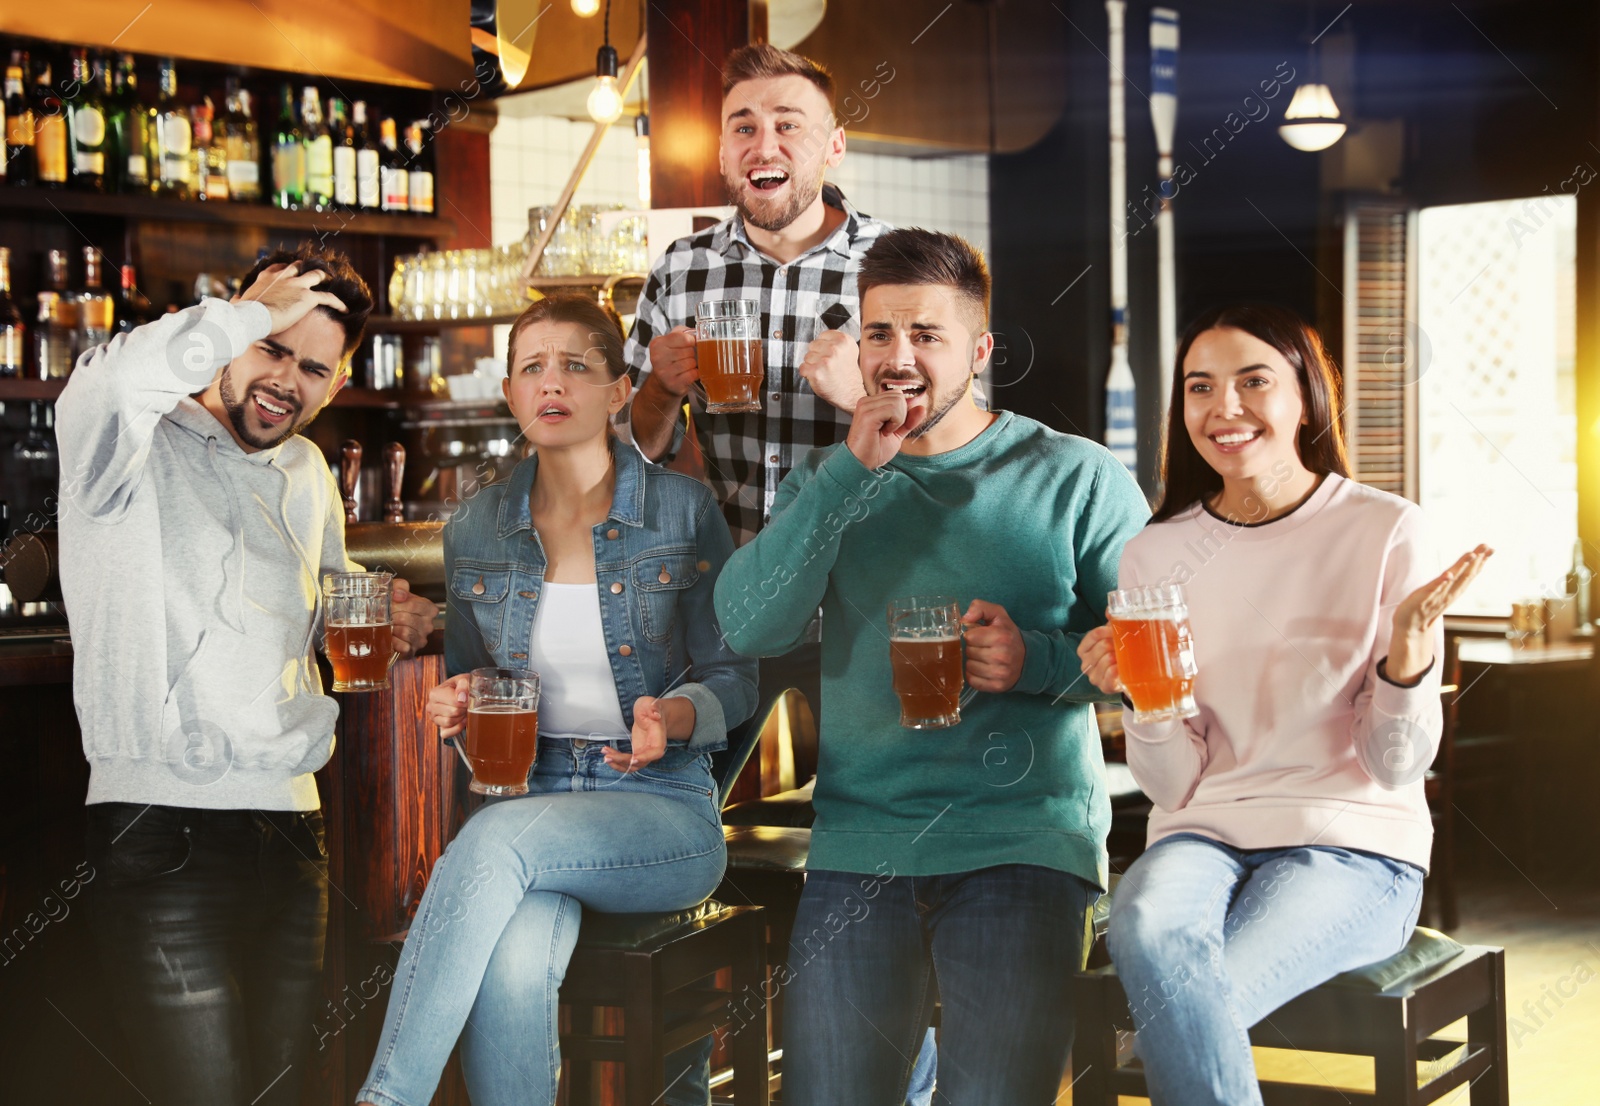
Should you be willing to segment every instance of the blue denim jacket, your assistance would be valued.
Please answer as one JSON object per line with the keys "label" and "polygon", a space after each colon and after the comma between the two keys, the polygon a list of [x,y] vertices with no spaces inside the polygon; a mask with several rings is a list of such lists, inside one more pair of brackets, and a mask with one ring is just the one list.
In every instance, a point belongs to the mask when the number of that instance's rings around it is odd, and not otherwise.
{"label": "blue denim jacket", "polygon": [[[647,462],[633,446],[613,440],[616,486],[607,520],[592,529],[604,636],[626,725],[633,726],[633,704],[641,695],[687,697],[696,707],[696,728],[687,743],[672,742],[656,768],[671,772],[726,746],[727,730],[755,713],[757,662],[736,655],[724,642],[713,608],[715,580],[734,548],[728,527],[709,490],[698,481]],[[525,667],[546,564],[544,550],[531,522],[529,501],[539,461],[535,455],[518,464],[506,483],[488,486],[460,507],[443,531],[448,594],[445,651],[447,671],[452,675],[486,666]]]}

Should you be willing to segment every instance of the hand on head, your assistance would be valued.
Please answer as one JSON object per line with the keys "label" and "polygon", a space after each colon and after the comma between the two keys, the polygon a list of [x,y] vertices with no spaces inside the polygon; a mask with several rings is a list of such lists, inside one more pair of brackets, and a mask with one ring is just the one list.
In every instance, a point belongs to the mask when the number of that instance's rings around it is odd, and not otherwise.
{"label": "hand on head", "polygon": [[341,313],[347,312],[346,305],[332,293],[317,291],[315,286],[326,279],[327,273],[319,268],[303,272],[299,261],[283,265],[274,265],[262,270],[250,287],[242,292],[235,302],[259,302],[268,309],[271,320],[270,334],[279,334],[289,329],[318,307],[326,307]]}

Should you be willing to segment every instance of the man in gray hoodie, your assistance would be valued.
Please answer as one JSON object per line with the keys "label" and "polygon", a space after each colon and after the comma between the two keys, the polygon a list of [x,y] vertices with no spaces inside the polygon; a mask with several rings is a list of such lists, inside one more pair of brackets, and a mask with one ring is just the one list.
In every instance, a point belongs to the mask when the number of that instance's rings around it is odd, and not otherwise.
{"label": "man in gray hoodie", "polygon": [[[331,752],[338,705],[323,693],[313,651],[321,624],[320,575],[361,569],[346,558],[339,491],[319,449],[298,434],[344,385],[373,300],[345,256],[305,244],[258,262],[235,301],[212,299],[134,330],[82,355],[58,403],[61,578],[75,644],[74,697],[89,765],[88,857],[97,872],[94,927],[141,1094],[161,1104],[297,1103],[320,981],[327,910],[327,862],[315,779]],[[393,649],[408,657],[425,642],[437,608],[395,580]]]}

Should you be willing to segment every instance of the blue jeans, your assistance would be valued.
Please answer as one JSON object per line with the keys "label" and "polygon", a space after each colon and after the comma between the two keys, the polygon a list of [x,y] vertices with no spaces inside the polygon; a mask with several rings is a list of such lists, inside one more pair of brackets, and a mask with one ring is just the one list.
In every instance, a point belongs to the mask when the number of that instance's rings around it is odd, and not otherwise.
{"label": "blue jeans", "polygon": [[1294,997],[1340,973],[1386,959],[1409,941],[1419,910],[1424,872],[1411,864],[1368,853],[1318,846],[1243,851],[1195,834],[1178,834],[1157,842],[1132,865],[1115,892],[1109,925],[1108,946],[1130,1003],[1151,1100],[1157,1106],[1256,1106],[1262,1102],[1247,1030]]}
{"label": "blue jeans", "polygon": [[1054,1101],[1071,1050],[1074,976],[1081,966],[1087,912],[1098,892],[1069,873],[1028,865],[1006,865],[963,873],[922,877],[810,871],[796,916],[785,982],[790,989],[786,1014],[784,1088],[790,1106],[903,1102],[937,997],[943,1007],[934,1102],[978,1106]]}
{"label": "blue jeans", "polygon": [[[585,908],[603,912],[675,911],[700,904],[721,881],[726,851],[707,772],[692,765],[679,773],[617,774],[604,764],[601,743],[541,741],[528,796],[486,806],[469,819],[435,867],[398,964],[378,1050],[358,1100],[388,1106],[427,1106],[457,1036],[463,1036],[464,1067],[475,1106],[545,1106],[555,1101],[559,1078],[558,993]],[[664,1102],[705,1101],[703,1047],[677,1054],[680,1072],[693,1050],[698,1074],[681,1079]]]}

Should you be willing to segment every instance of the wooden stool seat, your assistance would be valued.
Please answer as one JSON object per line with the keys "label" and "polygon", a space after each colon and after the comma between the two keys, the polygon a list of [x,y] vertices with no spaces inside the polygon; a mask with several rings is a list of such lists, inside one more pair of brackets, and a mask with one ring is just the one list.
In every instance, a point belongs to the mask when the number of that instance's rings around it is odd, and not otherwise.
{"label": "wooden stool seat", "polygon": [[[1418,927],[1405,948],[1387,960],[1342,974],[1286,1003],[1249,1031],[1252,1044],[1264,1047],[1373,1056],[1375,1064],[1375,1090],[1368,1093],[1262,1080],[1262,1096],[1268,1106],[1367,1102],[1380,1106],[1417,1106],[1434,1101],[1468,1083],[1471,1106],[1505,1106],[1509,1102],[1503,949],[1485,946],[1463,946],[1436,931]],[[1118,1096],[1149,1097],[1139,1061],[1118,1061],[1117,1038],[1135,1028],[1126,997],[1113,965],[1086,970],[1078,979],[1073,1095],[1075,1103],[1116,1106]],[[1438,1031],[1464,1018],[1468,1021],[1466,1042],[1435,1037]],[[1427,1065],[1419,1080],[1418,1061]]]}

